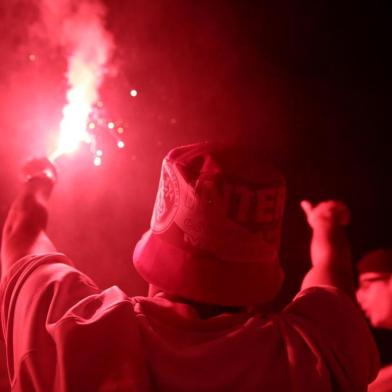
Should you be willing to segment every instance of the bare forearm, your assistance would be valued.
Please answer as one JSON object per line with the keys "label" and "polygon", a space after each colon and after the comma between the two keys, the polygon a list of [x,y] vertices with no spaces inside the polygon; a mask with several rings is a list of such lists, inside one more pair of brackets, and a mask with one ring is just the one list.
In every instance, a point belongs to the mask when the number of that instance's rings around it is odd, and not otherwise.
{"label": "bare forearm", "polygon": [[52,251],[55,249],[45,232],[48,218],[47,205],[45,194],[47,183],[42,183],[43,179],[37,179],[29,182],[25,184],[21,192],[12,204],[4,225],[2,239],[1,257],[2,263],[2,274],[4,275],[15,261],[28,254]]}
{"label": "bare forearm", "polygon": [[313,232],[311,243],[311,253],[312,267],[306,275],[302,283],[302,289],[317,285],[327,285],[337,287],[353,297],[354,289],[351,257],[350,246],[343,226],[336,227],[316,229]]}
{"label": "bare forearm", "polygon": [[354,297],[354,287],[350,248],[345,229],[350,220],[350,212],[348,208],[344,203],[333,200],[322,202],[314,206],[308,201],[301,201],[301,206],[306,214],[308,222],[312,230],[312,236],[310,248],[312,267],[305,276],[302,283],[302,289],[313,286],[326,285],[335,287],[340,289]]}

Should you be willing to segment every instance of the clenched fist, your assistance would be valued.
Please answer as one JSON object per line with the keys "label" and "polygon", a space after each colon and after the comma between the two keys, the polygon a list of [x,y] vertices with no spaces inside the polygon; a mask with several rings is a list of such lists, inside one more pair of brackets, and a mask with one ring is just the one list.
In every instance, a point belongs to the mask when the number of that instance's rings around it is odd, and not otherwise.
{"label": "clenched fist", "polygon": [[57,172],[56,168],[53,163],[49,161],[50,160],[44,157],[42,158],[34,158],[26,162],[22,168],[22,173],[24,181],[28,181],[34,178],[45,178],[51,180],[54,184],[57,180]]}

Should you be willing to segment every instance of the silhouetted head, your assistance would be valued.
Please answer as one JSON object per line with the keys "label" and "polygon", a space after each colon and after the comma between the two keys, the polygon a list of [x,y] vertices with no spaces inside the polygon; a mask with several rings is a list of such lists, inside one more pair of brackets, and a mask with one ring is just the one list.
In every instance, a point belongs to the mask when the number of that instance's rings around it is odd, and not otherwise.
{"label": "silhouetted head", "polygon": [[392,250],[382,249],[378,249],[367,254],[358,262],[359,286],[356,295],[359,303],[370,322],[375,328],[385,328],[392,329]]}
{"label": "silhouetted head", "polygon": [[278,258],[285,194],[285,181],[280,172],[274,167],[229,146],[215,143],[200,143],[172,149],[163,161],[160,182],[150,228],[143,236],[135,248],[133,260],[138,273],[157,289],[174,296],[201,303],[225,306],[242,306],[269,302],[275,297],[282,284],[283,274]]}

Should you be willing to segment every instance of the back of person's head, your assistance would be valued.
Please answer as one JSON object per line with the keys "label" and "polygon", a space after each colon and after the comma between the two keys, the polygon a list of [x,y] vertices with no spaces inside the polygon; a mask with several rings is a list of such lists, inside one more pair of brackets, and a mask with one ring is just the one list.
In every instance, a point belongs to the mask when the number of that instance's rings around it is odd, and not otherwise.
{"label": "back of person's head", "polygon": [[375,327],[392,329],[392,249],[377,249],[366,254],[357,264],[358,278],[357,300],[371,323]]}
{"label": "back of person's head", "polygon": [[135,248],[133,259],[136,270],[149,283],[168,294],[201,303],[225,306],[242,306],[269,302],[275,297],[282,284],[283,274],[278,258],[285,194],[285,181],[279,170],[227,145],[205,142],[176,148],[169,152],[163,161],[160,182],[152,217],[150,230],[145,233]]}

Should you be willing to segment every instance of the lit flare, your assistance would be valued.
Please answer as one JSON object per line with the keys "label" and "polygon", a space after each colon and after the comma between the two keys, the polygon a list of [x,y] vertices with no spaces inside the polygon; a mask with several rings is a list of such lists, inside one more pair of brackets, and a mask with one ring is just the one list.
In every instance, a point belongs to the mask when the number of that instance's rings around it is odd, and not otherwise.
{"label": "lit flare", "polygon": [[82,142],[91,143],[91,136],[87,130],[88,121],[94,104],[98,100],[97,87],[99,81],[94,65],[88,63],[77,57],[73,57],[70,62],[70,68],[68,73],[70,88],[67,93],[67,104],[63,110],[63,118],[60,124],[58,140],[56,150],[51,154],[50,159],[53,160],[64,154],[68,154],[77,150]]}

